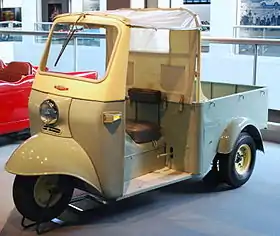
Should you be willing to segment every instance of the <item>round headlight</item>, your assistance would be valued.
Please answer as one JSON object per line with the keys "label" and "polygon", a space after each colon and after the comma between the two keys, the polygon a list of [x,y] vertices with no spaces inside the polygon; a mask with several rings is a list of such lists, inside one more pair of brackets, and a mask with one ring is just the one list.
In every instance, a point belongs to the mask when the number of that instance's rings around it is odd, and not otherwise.
{"label": "round headlight", "polygon": [[49,125],[54,124],[58,121],[59,115],[58,108],[54,101],[50,100],[45,100],[40,106],[40,113],[41,119],[45,124]]}

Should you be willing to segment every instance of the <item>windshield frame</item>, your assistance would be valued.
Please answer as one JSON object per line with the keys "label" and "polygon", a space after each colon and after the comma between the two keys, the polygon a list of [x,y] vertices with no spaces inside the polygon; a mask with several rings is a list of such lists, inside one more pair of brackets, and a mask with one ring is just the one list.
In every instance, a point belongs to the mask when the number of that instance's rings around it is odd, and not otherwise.
{"label": "windshield frame", "polygon": [[[62,17],[56,20],[55,20],[49,33],[47,41],[45,45],[44,50],[40,64],[38,68],[38,74],[44,76],[57,77],[67,79],[78,80],[86,82],[95,83],[100,83],[107,79],[111,70],[112,63],[115,57],[116,51],[118,50],[119,46],[118,46],[121,39],[122,34],[122,30],[120,26],[120,22],[112,21],[99,17],[100,19],[93,21],[90,15],[86,15],[86,17],[81,20],[77,23],[75,22],[77,18],[71,18],[71,20],[67,20],[68,17]],[[63,23],[71,25],[72,24],[76,24],[76,26],[93,25],[100,28],[115,27],[117,31],[117,34],[114,46],[111,54],[110,59],[106,68],[105,75],[101,78],[97,80],[94,80],[86,78],[73,75],[69,75],[61,73],[62,72],[45,71],[47,64],[52,43],[52,38],[55,37],[54,34],[57,31],[54,31],[56,26]],[[72,38],[75,38],[74,34]]]}

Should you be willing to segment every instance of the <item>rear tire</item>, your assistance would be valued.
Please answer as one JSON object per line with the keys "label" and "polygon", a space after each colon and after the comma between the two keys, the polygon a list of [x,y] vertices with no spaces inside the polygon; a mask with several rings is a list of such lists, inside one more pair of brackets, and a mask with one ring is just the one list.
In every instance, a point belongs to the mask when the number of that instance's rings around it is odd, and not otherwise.
{"label": "rear tire", "polygon": [[[41,223],[49,221],[59,216],[67,207],[71,199],[74,190],[73,183],[71,177],[58,175],[46,176],[21,176],[17,175],[14,181],[13,188],[13,197],[15,205],[17,209],[22,215],[24,217],[32,221]],[[54,192],[53,193],[53,197],[51,199],[49,207],[47,207],[49,201],[50,191]],[[56,178],[56,183],[52,182]],[[51,186],[49,188],[44,186]]]}
{"label": "rear tire", "polygon": [[219,169],[221,180],[234,188],[237,188],[243,185],[248,181],[252,174],[254,169],[256,158],[256,146],[254,141],[252,137],[247,133],[243,132],[239,136],[233,149],[232,152],[226,155],[219,155]]}

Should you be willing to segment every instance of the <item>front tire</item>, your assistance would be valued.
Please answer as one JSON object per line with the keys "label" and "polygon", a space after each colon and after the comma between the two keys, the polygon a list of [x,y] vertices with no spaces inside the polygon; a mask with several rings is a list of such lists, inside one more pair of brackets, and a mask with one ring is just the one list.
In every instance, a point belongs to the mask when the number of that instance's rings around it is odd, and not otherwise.
{"label": "front tire", "polygon": [[[71,199],[74,190],[73,183],[71,177],[58,175],[42,176],[21,176],[17,175],[14,181],[13,188],[13,197],[15,205],[17,209],[22,215],[24,217],[32,221],[41,223],[49,221],[59,216],[67,207]],[[50,200],[51,192],[52,194],[51,200]]]}
{"label": "front tire", "polygon": [[252,174],[254,169],[256,158],[256,146],[254,141],[252,137],[248,133],[242,132],[239,136],[233,149],[232,152],[226,155],[220,155],[219,160],[219,170],[221,178],[223,181],[234,188],[240,187],[248,181]]}

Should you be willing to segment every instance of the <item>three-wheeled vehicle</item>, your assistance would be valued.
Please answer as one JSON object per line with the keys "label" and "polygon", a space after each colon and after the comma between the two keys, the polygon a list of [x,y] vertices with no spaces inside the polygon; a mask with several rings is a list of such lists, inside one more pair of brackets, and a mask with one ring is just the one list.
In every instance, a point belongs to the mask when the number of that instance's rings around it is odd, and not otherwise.
{"label": "three-wheeled vehicle", "polygon": [[[45,222],[60,215],[65,209],[71,199],[74,188],[80,189],[105,202],[117,201],[138,194],[198,176],[204,177],[211,171],[219,177],[219,182],[224,182],[236,188],[246,183],[253,172],[257,150],[265,151],[260,130],[266,127],[268,110],[267,91],[266,87],[222,83],[204,82],[200,81],[201,47],[201,24],[196,14],[187,9],[122,9],[113,11],[60,14],[55,20],[49,35],[39,68],[34,81],[29,102],[30,121],[32,136],[16,149],[6,164],[6,171],[16,175],[13,187],[13,195],[15,206],[23,216],[33,221]],[[83,64],[88,62],[98,73],[98,79],[86,78],[75,75],[64,74],[53,69],[49,63],[56,53],[58,59],[68,60],[67,45],[76,34],[76,27],[88,29],[102,29],[106,34],[104,46],[106,53],[103,60],[101,54],[92,53],[91,57],[83,57],[90,49],[78,51]],[[69,25],[71,29],[60,51],[52,52],[52,41],[54,29],[59,24]],[[105,69],[103,73],[96,65],[104,60]],[[50,67],[50,71],[44,71],[46,66]]]}

